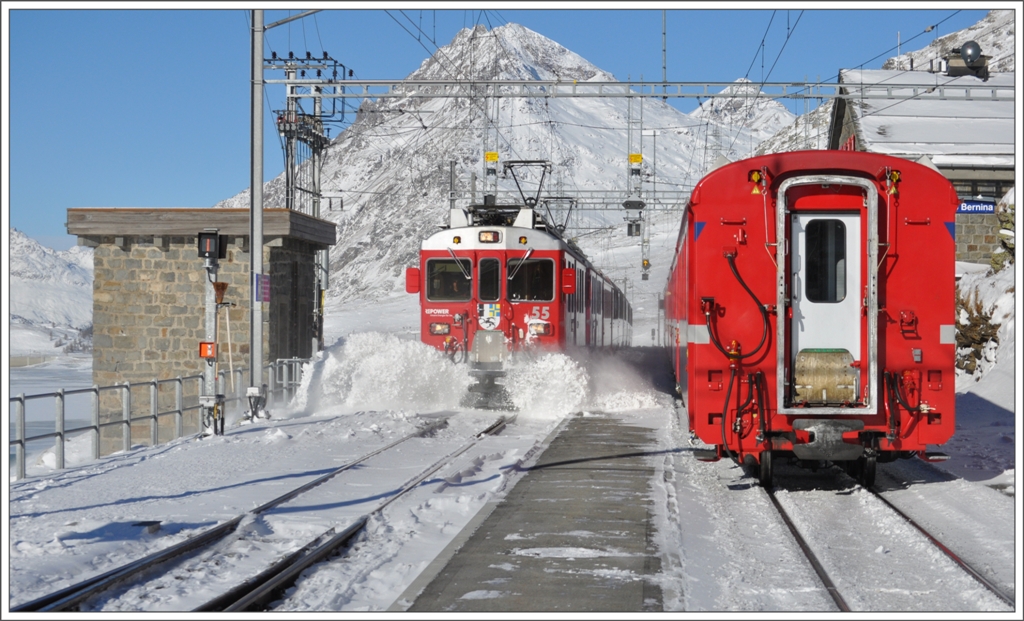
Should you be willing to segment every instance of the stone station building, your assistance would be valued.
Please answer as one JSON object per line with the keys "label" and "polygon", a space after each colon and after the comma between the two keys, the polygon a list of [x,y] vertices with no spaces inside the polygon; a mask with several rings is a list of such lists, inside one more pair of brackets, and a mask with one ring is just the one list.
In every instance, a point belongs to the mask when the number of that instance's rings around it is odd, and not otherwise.
{"label": "stone station building", "polygon": [[[93,383],[99,386],[143,382],[203,374],[205,361],[199,358],[199,343],[207,340],[205,326],[207,272],[198,252],[197,233],[212,227],[227,238],[226,258],[220,259],[217,280],[228,283],[223,302],[234,304],[218,312],[218,370],[248,368],[251,288],[249,282],[249,209],[169,208],[119,209],[84,208],[68,210],[67,230],[83,245],[94,247],[93,324]],[[336,241],[335,224],[284,208],[264,210],[264,273],[270,276],[271,289],[270,302],[263,302],[263,365],[278,359],[307,358],[314,354],[316,297],[314,268],[316,252],[331,247]],[[121,390],[101,393],[101,422],[122,419]],[[152,395],[149,383],[132,389],[131,407],[134,418],[150,413]],[[174,383],[161,383],[156,395],[160,412],[175,409]],[[118,426],[109,426],[101,433],[103,454],[119,449],[122,433]],[[175,436],[175,416],[161,415],[158,432],[160,443]],[[149,421],[132,425],[132,443],[148,443],[151,431]],[[199,383],[194,381],[183,383],[185,407],[195,404]],[[232,387],[230,378],[223,389],[226,393],[243,394],[249,378],[247,372],[234,375],[244,385]],[[184,418],[184,433],[198,431],[198,410],[191,410]]]}

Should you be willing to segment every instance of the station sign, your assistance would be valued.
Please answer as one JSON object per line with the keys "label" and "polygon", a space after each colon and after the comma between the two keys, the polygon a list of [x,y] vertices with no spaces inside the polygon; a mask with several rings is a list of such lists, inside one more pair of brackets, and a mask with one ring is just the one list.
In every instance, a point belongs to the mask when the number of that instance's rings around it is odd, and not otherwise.
{"label": "station sign", "polygon": [[270,276],[263,274],[254,274],[253,276],[254,280],[252,289],[254,298],[254,302],[270,302]]}
{"label": "station sign", "polygon": [[962,200],[959,205],[956,213],[961,214],[995,214],[995,203],[991,201],[975,200]]}

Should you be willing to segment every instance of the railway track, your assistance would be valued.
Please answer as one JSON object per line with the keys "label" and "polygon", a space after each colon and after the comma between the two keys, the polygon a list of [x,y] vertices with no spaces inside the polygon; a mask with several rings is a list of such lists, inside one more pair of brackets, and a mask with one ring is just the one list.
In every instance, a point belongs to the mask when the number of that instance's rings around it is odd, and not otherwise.
{"label": "railway track", "polygon": [[[765,490],[773,506],[795,539],[799,547],[835,604],[838,610],[846,612],[858,609],[856,594],[844,593],[839,585],[845,585],[845,589],[852,592],[857,590],[856,579],[844,578],[840,568],[835,567],[836,563],[823,562],[816,552],[831,553],[823,551],[832,546],[827,544],[814,545],[816,534],[803,532],[810,529],[800,527],[800,523],[808,524],[812,518],[799,519],[786,509],[774,490]],[[889,501],[876,489],[869,487],[859,487],[869,493],[871,499],[901,519],[903,523],[916,529],[933,548],[939,551],[978,584],[1011,609],[1015,609],[1015,599],[1006,593],[924,527]],[[849,515],[848,525],[856,523],[862,516]],[[878,518],[862,520],[870,524],[878,523]],[[869,506],[866,514],[877,513]],[[892,584],[890,588],[896,590],[900,588],[898,584]],[[909,592],[919,587],[905,587]]]}
{"label": "railway track", "polygon": [[[185,541],[68,587],[12,608],[12,612],[49,612],[77,610],[90,600],[113,589],[137,582],[146,582],[168,571],[160,566],[186,555],[194,555],[213,546],[238,529],[240,525],[287,503],[320,486],[342,473],[411,439],[428,435],[445,424],[446,420],[439,420],[393,442],[359,457],[246,513],[221,523]],[[396,490],[380,495],[383,499],[370,510],[356,518],[328,529],[303,545],[273,561],[261,572],[197,607],[196,611],[239,611],[260,609],[268,604],[306,568],[333,556],[363,528],[371,517],[408,492],[414,489],[431,475],[489,435],[496,434],[515,418],[502,416],[455,449],[402,483]]]}

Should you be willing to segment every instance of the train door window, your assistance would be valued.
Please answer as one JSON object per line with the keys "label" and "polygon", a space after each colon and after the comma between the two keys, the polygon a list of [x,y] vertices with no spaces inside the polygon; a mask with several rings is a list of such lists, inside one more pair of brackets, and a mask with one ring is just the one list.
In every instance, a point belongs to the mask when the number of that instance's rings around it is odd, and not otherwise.
{"label": "train door window", "polygon": [[459,259],[458,263],[452,259],[429,259],[427,262],[426,293],[428,301],[468,301],[471,297],[471,279],[466,279],[466,274],[471,274],[471,263],[469,259]]}
{"label": "train door window", "polygon": [[843,301],[846,296],[846,227],[842,221],[833,219],[816,219],[808,222],[806,229],[806,241],[805,258],[807,262],[806,279],[806,296],[809,301],[819,303],[834,303]]}
{"label": "train door window", "polygon": [[509,259],[507,269],[509,274],[508,291],[508,297],[513,301],[554,301],[554,261],[547,259]]}
{"label": "train door window", "polygon": [[497,301],[500,297],[500,260],[493,258],[485,258],[480,260],[479,265],[478,279],[479,297],[480,301]]}

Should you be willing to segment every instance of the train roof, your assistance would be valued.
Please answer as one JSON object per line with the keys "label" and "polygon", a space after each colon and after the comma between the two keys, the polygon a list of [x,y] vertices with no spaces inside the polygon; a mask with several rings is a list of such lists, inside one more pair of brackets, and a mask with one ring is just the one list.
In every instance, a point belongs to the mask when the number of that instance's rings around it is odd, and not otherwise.
{"label": "train roof", "polygon": [[883,170],[888,167],[907,172],[912,169],[926,171],[928,175],[934,175],[948,186],[949,182],[941,173],[933,168],[917,162],[889,155],[857,151],[833,150],[806,150],[767,154],[733,162],[722,166],[705,175],[698,183],[691,195],[690,204],[696,204],[700,197],[700,188],[707,183],[715,183],[718,176],[735,174],[737,168],[745,171],[767,169],[770,181],[774,184],[777,180],[781,180],[793,173],[808,174],[854,174],[874,176],[877,180],[883,180]]}

